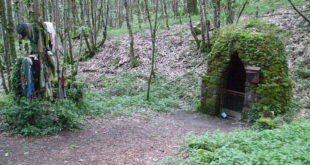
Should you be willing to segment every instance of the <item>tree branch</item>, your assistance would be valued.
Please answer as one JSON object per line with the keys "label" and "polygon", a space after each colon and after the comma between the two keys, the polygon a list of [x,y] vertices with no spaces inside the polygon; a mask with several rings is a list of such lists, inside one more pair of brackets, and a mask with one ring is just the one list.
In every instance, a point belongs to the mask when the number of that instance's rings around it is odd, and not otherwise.
{"label": "tree branch", "polygon": [[297,13],[301,16],[310,24],[310,20],[304,15],[300,12],[292,2],[291,0],[288,0],[291,5]]}

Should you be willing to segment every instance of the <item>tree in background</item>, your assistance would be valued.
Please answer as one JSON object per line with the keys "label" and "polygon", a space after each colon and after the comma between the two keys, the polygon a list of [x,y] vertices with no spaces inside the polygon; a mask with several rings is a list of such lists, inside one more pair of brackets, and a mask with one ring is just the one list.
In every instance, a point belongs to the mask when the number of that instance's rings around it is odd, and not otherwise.
{"label": "tree in background", "polygon": [[148,81],[147,96],[147,100],[151,99],[150,98],[150,93],[151,87],[152,77],[155,77],[155,63],[156,45],[156,37],[158,26],[158,1],[156,1],[155,6],[155,17],[154,24],[152,23],[151,16],[149,8],[148,0],[144,0],[145,4],[145,7],[149,24],[151,34],[152,42],[152,48],[151,65],[151,69]]}
{"label": "tree in background", "polygon": [[288,0],[291,5],[296,12],[307,22],[310,24],[310,19],[308,18],[299,11],[291,0]]}
{"label": "tree in background", "polygon": [[234,22],[234,17],[235,13],[233,7],[234,0],[227,0],[227,24],[233,24]]}
{"label": "tree in background", "polygon": [[[12,63],[14,63],[17,56],[15,44],[15,38],[14,23],[12,5],[12,1],[10,0],[1,0],[0,11],[1,18],[2,32],[4,44],[4,59],[6,66],[5,68],[7,72],[6,72],[8,76],[8,91],[12,90],[11,89],[11,80],[10,82],[11,76],[11,69]],[[3,83],[3,87],[6,88],[5,80]]]}
{"label": "tree in background", "polygon": [[131,67],[133,68],[138,66],[138,61],[136,57],[135,58],[134,49],[134,38],[130,22],[130,13],[129,13],[130,11],[127,0],[124,0],[124,4],[126,12],[126,17],[125,15],[127,26],[127,27],[130,39],[130,49],[129,56]]}
{"label": "tree in background", "polygon": [[221,0],[212,0],[214,20],[214,27],[216,28],[220,28],[221,24],[221,19],[220,21],[221,15]]}
{"label": "tree in background", "polygon": [[190,14],[194,15],[198,15],[199,13],[197,0],[187,0],[187,12]]}

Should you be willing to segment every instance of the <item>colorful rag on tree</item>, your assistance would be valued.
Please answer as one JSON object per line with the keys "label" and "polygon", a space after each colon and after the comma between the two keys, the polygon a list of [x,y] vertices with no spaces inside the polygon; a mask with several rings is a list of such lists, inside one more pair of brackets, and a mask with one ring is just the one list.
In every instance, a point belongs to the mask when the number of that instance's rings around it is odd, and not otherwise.
{"label": "colorful rag on tree", "polygon": [[23,64],[21,70],[21,74],[23,94],[28,98],[32,98],[34,95],[34,85],[33,81],[32,64],[33,64],[31,59],[30,58],[26,58],[23,60]]}

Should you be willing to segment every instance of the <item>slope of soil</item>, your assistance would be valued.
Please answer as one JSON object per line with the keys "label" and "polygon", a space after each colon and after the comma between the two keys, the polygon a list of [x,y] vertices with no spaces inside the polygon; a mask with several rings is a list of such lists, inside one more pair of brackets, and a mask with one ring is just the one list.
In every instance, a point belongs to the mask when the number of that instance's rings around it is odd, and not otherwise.
{"label": "slope of soil", "polygon": [[[143,73],[146,77],[149,73],[151,68],[151,39],[149,30],[145,30],[134,35],[135,41],[135,51],[140,63],[139,67],[132,69],[129,68],[129,60],[128,56],[129,50],[129,43],[130,41],[127,35],[125,36],[117,37],[107,41],[102,51],[97,54],[94,58],[88,61],[80,63],[79,70],[79,77],[94,85],[99,82],[102,76],[112,74],[116,74],[127,71]],[[158,31],[156,44],[157,48],[156,67],[156,72],[169,78],[175,78],[185,73],[187,69],[190,69],[202,60],[202,55],[198,55],[195,46],[191,40],[192,38],[187,24],[173,25],[170,30],[161,29]],[[203,65],[196,70],[198,74],[205,70],[206,66],[207,65]]]}

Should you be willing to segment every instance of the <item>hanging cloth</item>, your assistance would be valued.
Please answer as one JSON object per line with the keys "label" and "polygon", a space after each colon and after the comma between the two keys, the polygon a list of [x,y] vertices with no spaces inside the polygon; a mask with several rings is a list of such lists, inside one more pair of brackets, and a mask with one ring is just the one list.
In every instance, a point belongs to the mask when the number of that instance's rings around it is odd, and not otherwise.
{"label": "hanging cloth", "polygon": [[23,94],[28,98],[32,98],[34,93],[33,75],[32,74],[32,60],[30,58],[26,57],[27,58],[24,58],[22,67],[21,72],[22,84]]}
{"label": "hanging cloth", "polygon": [[47,33],[48,31],[47,38],[50,40],[52,47],[51,49],[54,54],[56,51],[56,36],[57,34],[55,29],[53,23],[49,22],[44,22],[44,26],[45,26]]}
{"label": "hanging cloth", "polygon": [[31,58],[33,64],[32,65],[32,69],[33,79],[35,91],[38,91],[40,88],[40,80],[41,64],[39,60],[38,59],[37,55],[32,55],[28,56]]}

